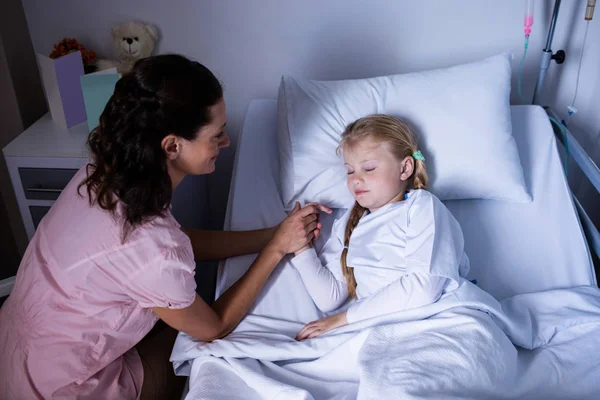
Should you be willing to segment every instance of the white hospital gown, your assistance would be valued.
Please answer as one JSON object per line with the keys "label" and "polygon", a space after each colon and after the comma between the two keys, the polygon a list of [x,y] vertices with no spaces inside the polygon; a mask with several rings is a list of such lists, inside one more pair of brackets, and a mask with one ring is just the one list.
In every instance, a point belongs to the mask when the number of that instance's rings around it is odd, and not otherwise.
{"label": "white hospital gown", "polygon": [[[446,291],[455,290],[461,276],[465,277],[469,269],[469,261],[464,251],[464,239],[460,225],[439,199],[425,190],[412,190],[406,200],[389,204],[372,213],[363,216],[354,230],[350,239],[346,264],[354,268],[354,275],[357,282],[357,301],[347,309],[347,321],[351,323],[380,315],[434,303]],[[334,223],[331,236],[318,256],[312,247],[292,259],[292,264],[298,271],[308,291],[319,309],[324,312],[330,312],[338,308],[347,300],[348,292],[345,279],[342,274],[340,261],[346,224],[350,213],[350,209]]]}

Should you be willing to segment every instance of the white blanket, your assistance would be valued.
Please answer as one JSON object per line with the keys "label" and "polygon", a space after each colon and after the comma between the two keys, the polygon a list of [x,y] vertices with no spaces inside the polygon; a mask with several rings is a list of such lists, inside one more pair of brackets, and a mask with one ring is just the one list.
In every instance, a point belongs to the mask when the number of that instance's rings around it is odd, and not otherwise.
{"label": "white blanket", "polygon": [[190,390],[186,399],[425,399],[564,398],[597,398],[600,388],[600,291],[592,286],[521,295],[499,302],[464,279],[457,290],[444,295],[436,304],[382,316],[340,328],[315,339],[298,342],[293,339],[304,323],[249,314],[227,338],[209,343],[200,342],[180,333],[171,358],[178,373],[190,376]]}

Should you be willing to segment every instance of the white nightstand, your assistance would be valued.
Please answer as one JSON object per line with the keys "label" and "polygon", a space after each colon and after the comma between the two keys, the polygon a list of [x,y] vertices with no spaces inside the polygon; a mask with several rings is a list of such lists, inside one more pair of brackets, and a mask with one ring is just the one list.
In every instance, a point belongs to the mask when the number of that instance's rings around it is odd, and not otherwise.
{"label": "white nightstand", "polygon": [[50,208],[62,190],[79,168],[85,165],[88,161],[86,143],[89,133],[86,121],[69,129],[62,128],[55,124],[48,113],[8,144],[3,151],[25,229],[30,240],[34,233],[38,223]]}

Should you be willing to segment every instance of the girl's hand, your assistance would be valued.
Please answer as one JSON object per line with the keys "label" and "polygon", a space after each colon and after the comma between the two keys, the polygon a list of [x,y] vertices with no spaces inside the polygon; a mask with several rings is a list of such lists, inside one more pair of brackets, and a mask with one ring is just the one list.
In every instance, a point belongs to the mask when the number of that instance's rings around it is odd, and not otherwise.
{"label": "girl's hand", "polygon": [[314,238],[318,236],[322,225],[318,220],[318,215],[320,211],[331,213],[330,209],[324,206],[314,203],[310,203],[301,209],[299,203],[296,203],[294,210],[289,215],[277,228],[268,246],[271,246],[283,256],[290,253],[294,253],[310,243]]}
{"label": "girl's hand", "polygon": [[[319,222],[317,229],[313,232],[315,233],[314,237],[311,242],[306,245],[300,249],[294,252],[294,255],[297,256],[310,248],[312,243],[313,245],[316,240],[317,240],[321,232],[322,224]],[[313,205],[318,206],[320,211],[325,212],[329,214],[333,213],[331,209],[325,206],[321,205],[317,203],[312,202],[307,204],[308,205]],[[318,218],[317,220],[318,222],[320,220]]]}
{"label": "girl's hand", "polygon": [[[317,206],[320,212],[324,212],[328,214],[332,214],[332,210],[328,207],[317,203],[315,202],[310,202],[305,205],[305,206],[312,205]],[[315,230],[315,235],[312,242],[314,242],[319,237],[321,230],[322,226],[323,225],[319,222],[319,226],[317,230]],[[317,221],[319,221],[319,213],[318,215],[317,213]]]}
{"label": "girl's hand", "polygon": [[348,324],[346,316],[346,311],[338,314],[315,321],[311,322],[303,327],[296,337],[296,340],[301,341],[301,340],[314,338],[334,329]]}

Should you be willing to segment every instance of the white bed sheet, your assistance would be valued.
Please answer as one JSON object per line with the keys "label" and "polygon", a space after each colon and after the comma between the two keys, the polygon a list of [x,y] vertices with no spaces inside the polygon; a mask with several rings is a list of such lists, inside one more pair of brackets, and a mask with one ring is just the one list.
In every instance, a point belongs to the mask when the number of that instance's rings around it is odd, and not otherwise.
{"label": "white bed sheet", "polygon": [[[512,106],[513,134],[517,143],[527,186],[532,193],[533,203],[522,204],[485,200],[465,200],[444,202],[460,223],[465,235],[466,250],[471,262],[470,279],[477,279],[478,285],[498,299],[503,299],[516,294],[583,285],[595,285],[596,279],[589,251],[564,178],[553,132],[543,109],[537,106]],[[260,228],[276,224],[286,216],[278,189],[279,175],[279,163],[276,134],[276,118],[277,106],[275,100],[257,99],[249,105],[238,147],[225,228],[236,230]],[[238,279],[248,266],[253,257],[242,257],[220,264],[217,282],[217,295]],[[325,228],[323,238],[327,237],[331,219],[324,216]],[[277,270],[269,286],[285,271]],[[281,303],[270,305],[275,308],[288,306]],[[300,298],[295,300],[302,301],[305,295],[296,293]]]}

